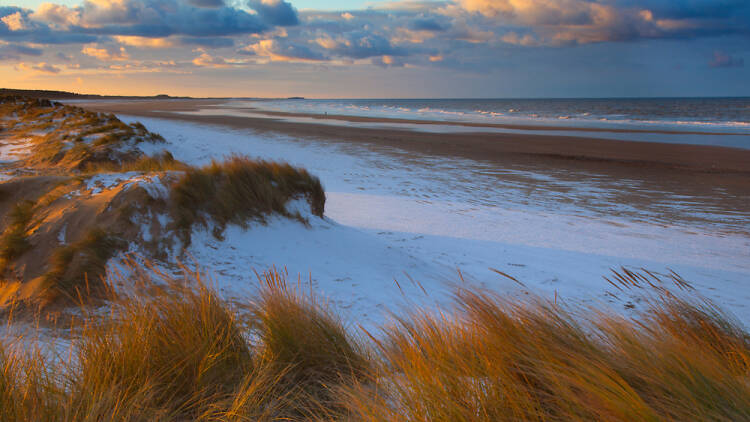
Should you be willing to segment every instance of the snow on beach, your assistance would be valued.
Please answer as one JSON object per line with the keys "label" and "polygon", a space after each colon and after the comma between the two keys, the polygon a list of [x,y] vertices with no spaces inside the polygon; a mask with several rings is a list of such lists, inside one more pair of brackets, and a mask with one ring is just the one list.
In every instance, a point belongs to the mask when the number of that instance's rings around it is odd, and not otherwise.
{"label": "snow on beach", "polygon": [[[624,180],[613,186],[559,175],[536,173],[527,169],[498,169],[467,160],[450,160],[344,144],[291,138],[160,119],[138,119],[153,131],[163,134],[174,157],[191,164],[204,164],[236,152],[258,158],[287,161],[320,176],[327,192],[326,219],[309,216],[310,227],[288,219],[274,218],[265,226],[255,225],[248,230],[229,226],[221,243],[205,231],[197,230],[189,254],[212,275],[216,285],[228,297],[252,292],[256,282],[253,270],[262,271],[272,266],[286,267],[291,278],[312,279],[313,287],[359,324],[382,321],[387,312],[408,303],[431,304],[444,302],[452,283],[458,282],[458,269],[466,281],[517,295],[525,290],[620,309],[637,306],[636,298],[624,296],[601,278],[612,268],[625,266],[665,273],[671,268],[693,284],[699,292],[737,315],[742,321],[750,322],[750,288],[750,229],[744,217],[727,215],[709,208],[699,209],[687,198],[669,198],[658,205],[638,206],[618,200],[617,190],[638,188],[637,181]],[[523,281],[525,288],[493,272],[494,268]],[[692,218],[666,218],[665,207],[670,213]],[[137,120],[123,116],[128,123]]]}
{"label": "snow on beach", "polygon": [[29,138],[24,138],[16,140],[10,142],[4,139],[2,143],[0,143],[0,163],[6,163],[19,160],[25,156],[29,155],[32,145],[32,140]]}

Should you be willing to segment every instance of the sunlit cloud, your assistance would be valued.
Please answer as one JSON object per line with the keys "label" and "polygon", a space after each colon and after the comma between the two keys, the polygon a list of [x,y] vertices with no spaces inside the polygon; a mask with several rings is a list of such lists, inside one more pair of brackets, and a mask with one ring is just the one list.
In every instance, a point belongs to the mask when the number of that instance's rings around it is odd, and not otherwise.
{"label": "sunlit cloud", "polygon": [[33,19],[54,24],[58,26],[65,27],[72,25],[79,25],[81,18],[81,9],[73,9],[66,6],[52,3],[42,3],[31,16]]}
{"label": "sunlit cloud", "polygon": [[175,40],[167,38],[151,38],[135,36],[115,36],[114,38],[118,43],[136,47],[157,48],[162,48],[173,47],[175,44]]}
{"label": "sunlit cloud", "polygon": [[89,44],[91,45],[84,46],[81,52],[85,55],[93,57],[103,61],[124,61],[130,58],[125,48],[121,46],[100,46],[96,44]]}
{"label": "sunlit cloud", "polygon": [[200,55],[194,59],[193,58],[192,64],[199,67],[220,68],[225,68],[243,65],[248,63],[248,60],[227,59],[217,56],[213,56],[203,50]]}
{"label": "sunlit cloud", "polygon": [[0,21],[11,31],[19,31],[27,29],[26,23],[24,22],[24,18],[19,11],[15,13],[10,14],[0,18]]}
{"label": "sunlit cloud", "polygon": [[418,30],[413,30],[406,28],[397,28],[394,35],[390,39],[392,43],[397,44],[408,43],[417,44],[421,44],[430,39],[435,37],[435,33],[430,31]]}
{"label": "sunlit cloud", "polygon": [[35,72],[51,74],[57,74],[61,72],[61,70],[53,65],[43,62],[35,64],[28,64],[22,62],[18,64],[18,70],[26,72]]}

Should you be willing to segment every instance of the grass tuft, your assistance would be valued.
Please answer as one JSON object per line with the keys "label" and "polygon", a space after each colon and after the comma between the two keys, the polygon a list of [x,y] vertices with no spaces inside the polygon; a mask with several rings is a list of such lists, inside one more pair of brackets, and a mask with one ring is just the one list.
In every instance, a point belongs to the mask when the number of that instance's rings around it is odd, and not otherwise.
{"label": "grass tuft", "polygon": [[31,201],[23,201],[16,204],[10,212],[8,218],[9,220],[5,230],[0,238],[0,274],[5,273],[9,268],[13,260],[19,257],[32,247],[27,238],[27,230],[34,213],[35,202]]}
{"label": "grass tuft", "polygon": [[289,164],[254,160],[241,156],[234,156],[221,163],[215,161],[205,167],[187,170],[184,175],[172,188],[173,213],[175,217],[175,225],[184,244],[189,246],[192,227],[197,224],[208,228],[210,222],[215,225],[213,229],[214,235],[219,239],[227,224],[232,223],[245,227],[248,221],[254,219],[262,221],[267,214],[275,213],[287,216],[292,216],[286,208],[286,202],[299,196],[308,199],[313,214],[322,217],[324,211],[325,193],[318,178],[309,174],[306,170],[294,167]]}
{"label": "grass tuft", "polygon": [[42,277],[43,286],[55,297],[59,297],[74,301],[84,298],[100,296],[104,291],[104,286],[101,282],[106,272],[107,261],[119,251],[127,247],[125,243],[119,239],[98,228],[93,228],[82,239],[72,244],[57,248],[51,256],[48,270]]}
{"label": "grass tuft", "polygon": [[283,384],[295,386],[296,390],[291,416],[298,416],[324,408],[329,412],[342,411],[337,388],[363,378],[369,364],[366,349],[348,332],[335,314],[311,294],[303,293],[300,284],[293,288],[287,284],[286,275],[275,271],[270,271],[259,276],[261,283],[258,302],[252,307],[253,322],[252,327],[261,344],[260,356],[276,369]]}

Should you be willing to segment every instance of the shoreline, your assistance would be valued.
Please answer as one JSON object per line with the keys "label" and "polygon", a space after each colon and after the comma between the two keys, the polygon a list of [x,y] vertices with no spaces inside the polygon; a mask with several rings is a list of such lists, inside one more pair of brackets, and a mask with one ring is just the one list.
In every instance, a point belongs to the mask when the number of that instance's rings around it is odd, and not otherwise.
{"label": "shoreline", "polygon": [[[214,100],[182,100],[176,101],[142,100],[137,101],[104,101],[76,102],[78,106],[98,111],[136,116],[195,122],[263,132],[275,132],[298,137],[326,140],[365,143],[436,155],[467,158],[482,161],[491,160],[499,163],[518,162],[537,165],[561,165],[566,168],[573,162],[584,168],[616,167],[643,170],[676,170],[715,175],[735,175],[750,179],[750,150],[719,146],[614,140],[574,136],[478,132],[446,133],[421,132],[390,128],[369,128],[283,121],[272,116],[267,118],[212,115],[183,114],[225,102]],[[369,122],[389,123],[394,121],[390,119],[367,118]]]}

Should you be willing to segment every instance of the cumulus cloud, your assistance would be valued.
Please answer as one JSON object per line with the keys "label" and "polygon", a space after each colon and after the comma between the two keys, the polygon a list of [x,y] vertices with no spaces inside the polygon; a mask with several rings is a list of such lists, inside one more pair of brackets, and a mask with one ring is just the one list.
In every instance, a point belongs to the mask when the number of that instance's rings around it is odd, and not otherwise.
{"label": "cumulus cloud", "polygon": [[27,29],[24,17],[19,11],[14,13],[3,16],[0,20],[10,31],[18,31],[22,30]]}
{"label": "cumulus cloud", "polygon": [[37,20],[67,27],[69,31],[89,34],[150,37],[166,37],[172,35],[203,36],[215,36],[258,33],[270,28],[274,24],[262,20],[259,16],[237,8],[224,6],[222,2],[210,0],[200,0],[199,4],[177,0],[85,0],[81,6],[76,7],[48,4],[41,5],[33,16]]}
{"label": "cumulus cloud", "polygon": [[31,18],[40,21],[48,22],[60,26],[78,25],[80,23],[81,13],[81,8],[74,9],[61,5],[50,3],[42,3],[31,16]]}
{"label": "cumulus cloud", "polygon": [[300,24],[296,11],[290,3],[282,0],[249,0],[248,5],[257,12],[263,21],[273,25],[287,26]]}

